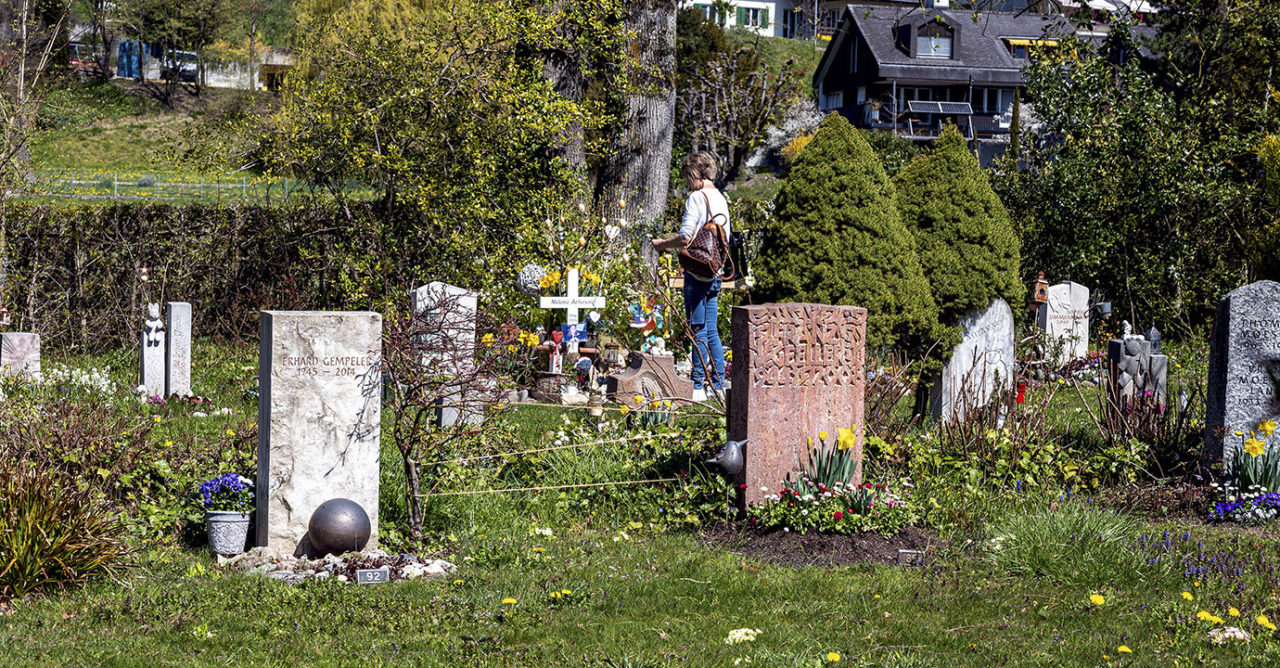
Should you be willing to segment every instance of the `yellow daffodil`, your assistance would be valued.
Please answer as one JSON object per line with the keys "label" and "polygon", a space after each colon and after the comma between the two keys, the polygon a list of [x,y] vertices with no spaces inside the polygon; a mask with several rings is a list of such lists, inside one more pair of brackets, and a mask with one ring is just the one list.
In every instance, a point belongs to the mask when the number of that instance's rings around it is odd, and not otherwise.
{"label": "yellow daffodil", "polygon": [[1251,456],[1256,458],[1264,454],[1266,450],[1265,443],[1261,440],[1255,438],[1245,439],[1244,446],[1245,452]]}
{"label": "yellow daffodil", "polygon": [[1277,421],[1268,419],[1263,421],[1258,424],[1258,431],[1266,436],[1270,436],[1277,428]]}
{"label": "yellow daffodil", "polygon": [[1259,625],[1272,631],[1276,631],[1277,629],[1276,625],[1270,621],[1266,614],[1262,614],[1255,617],[1255,622]]}
{"label": "yellow daffodil", "polygon": [[481,338],[481,343],[487,347],[492,346],[494,339],[494,335],[491,333],[485,333]]}
{"label": "yellow daffodil", "polygon": [[1234,617],[1240,617],[1241,615],[1240,611],[1234,607],[1230,607],[1228,611],[1229,616]]}
{"label": "yellow daffodil", "polygon": [[1099,606],[1105,604],[1105,599],[1103,596],[1096,594],[1092,594],[1089,598],[1092,603]]}
{"label": "yellow daffodil", "polygon": [[1189,592],[1188,591],[1184,591],[1180,594],[1184,599],[1190,601],[1194,600],[1194,596]]}
{"label": "yellow daffodil", "polygon": [[642,405],[644,402],[644,397],[638,394],[634,396],[634,402],[639,405]]}
{"label": "yellow daffodil", "polygon": [[663,402],[663,406],[669,410],[672,406],[672,402],[669,400],[664,400]]}
{"label": "yellow daffodil", "polygon": [[626,416],[630,412],[630,408],[627,404],[622,404],[619,409],[619,411],[622,416]]}
{"label": "yellow daffodil", "polygon": [[833,651],[828,653],[826,657],[828,662],[839,662],[841,659],[841,655],[838,653]]}
{"label": "yellow daffodil", "polygon": [[1117,652],[1127,654],[1132,653],[1132,650],[1126,645],[1122,645],[1118,647]]}
{"label": "yellow daffodil", "polygon": [[819,439],[819,440],[824,442],[828,439],[829,435],[829,433],[825,431],[820,431],[818,435]]}
{"label": "yellow daffodil", "polygon": [[837,443],[838,447],[841,451],[845,451],[854,447],[856,443],[856,429],[839,427],[838,430]]}
{"label": "yellow daffodil", "polygon": [[517,605],[517,599],[508,597],[503,599],[502,602],[503,605]]}

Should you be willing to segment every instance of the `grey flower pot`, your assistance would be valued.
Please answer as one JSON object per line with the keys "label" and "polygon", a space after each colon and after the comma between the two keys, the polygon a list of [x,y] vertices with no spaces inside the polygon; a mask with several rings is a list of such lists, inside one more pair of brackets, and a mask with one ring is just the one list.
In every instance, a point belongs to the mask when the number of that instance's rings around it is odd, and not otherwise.
{"label": "grey flower pot", "polygon": [[250,513],[246,511],[211,511],[207,510],[205,514],[206,525],[210,548],[213,553],[223,555],[236,555],[244,552],[249,527]]}

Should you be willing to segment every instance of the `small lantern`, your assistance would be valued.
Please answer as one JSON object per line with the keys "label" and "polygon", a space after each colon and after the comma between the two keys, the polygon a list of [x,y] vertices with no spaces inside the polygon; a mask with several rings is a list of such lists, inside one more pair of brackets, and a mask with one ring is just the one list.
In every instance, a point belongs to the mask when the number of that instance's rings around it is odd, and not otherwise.
{"label": "small lantern", "polygon": [[602,399],[598,393],[592,392],[588,401],[588,412],[591,417],[598,418],[603,417],[604,408]]}
{"label": "small lantern", "polygon": [[1113,314],[1111,301],[1099,301],[1096,306],[1096,309],[1101,318],[1105,319],[1109,319]]}
{"label": "small lantern", "polygon": [[148,282],[150,277],[150,269],[145,266],[138,268],[139,280],[143,282]]}
{"label": "small lantern", "polygon": [[602,360],[606,368],[617,368],[623,366],[623,360],[620,351],[620,347],[618,343],[606,343],[605,350]]}
{"label": "small lantern", "polygon": [[1035,283],[1034,294],[1034,302],[1038,304],[1047,303],[1048,299],[1047,294],[1048,283],[1043,272],[1039,272]]}
{"label": "small lantern", "polygon": [[11,322],[11,318],[9,310],[5,306],[0,306],[0,325],[4,326],[8,326]]}

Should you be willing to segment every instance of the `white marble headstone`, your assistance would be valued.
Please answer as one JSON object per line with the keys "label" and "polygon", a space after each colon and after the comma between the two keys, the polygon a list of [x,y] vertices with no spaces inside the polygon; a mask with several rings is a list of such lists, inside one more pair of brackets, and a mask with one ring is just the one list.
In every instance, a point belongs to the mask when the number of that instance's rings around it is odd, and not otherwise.
{"label": "white marble headstone", "polygon": [[440,336],[444,339],[428,345],[423,357],[423,365],[447,373],[464,373],[472,368],[476,337],[476,322],[479,294],[468,290],[438,281],[434,281],[413,290],[411,295],[413,312],[421,317],[434,332],[428,336]]}
{"label": "white marble headstone", "polygon": [[140,340],[141,353],[140,376],[139,382],[148,397],[165,396],[165,355],[166,342],[164,322],[161,318],[159,303],[152,303],[147,306],[148,310]]}
{"label": "white marble headstone", "polygon": [[0,367],[5,375],[12,375],[21,376],[29,379],[38,378],[41,372],[41,360],[40,337],[39,333],[29,333],[7,332],[0,335]]}
{"label": "white marble headstone", "polygon": [[1012,310],[1003,299],[995,299],[985,310],[968,313],[960,322],[964,337],[944,367],[941,377],[931,388],[930,404],[934,421],[948,423],[962,421],[967,411],[985,406],[997,397],[1001,391],[1011,387],[1014,371],[1014,324]]}
{"label": "white marble headstone", "polygon": [[180,302],[168,302],[166,309],[166,353],[165,374],[166,396],[176,396],[185,397],[191,395],[191,337],[192,311],[190,303]]}
{"label": "white marble headstone", "polygon": [[306,536],[311,515],[319,505],[333,498],[348,498],[364,508],[373,526],[369,548],[376,547],[378,528],[382,316],[368,312],[299,312],[265,311],[260,314],[259,423],[256,544],[272,554],[303,554],[312,551]]}
{"label": "white marble headstone", "polygon": [[1038,313],[1038,325],[1046,334],[1053,346],[1055,339],[1059,348],[1054,360],[1057,365],[1062,365],[1074,359],[1084,357],[1088,354],[1090,317],[1089,310],[1090,290],[1085,286],[1070,281],[1048,287],[1047,303],[1040,306]]}

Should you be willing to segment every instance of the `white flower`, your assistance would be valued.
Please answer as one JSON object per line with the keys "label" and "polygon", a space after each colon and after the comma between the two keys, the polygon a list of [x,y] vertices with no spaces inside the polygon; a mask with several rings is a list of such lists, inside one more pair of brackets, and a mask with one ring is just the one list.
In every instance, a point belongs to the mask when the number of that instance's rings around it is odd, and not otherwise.
{"label": "white flower", "polygon": [[743,628],[730,630],[724,644],[733,645],[741,643],[754,641],[761,632],[759,629]]}

